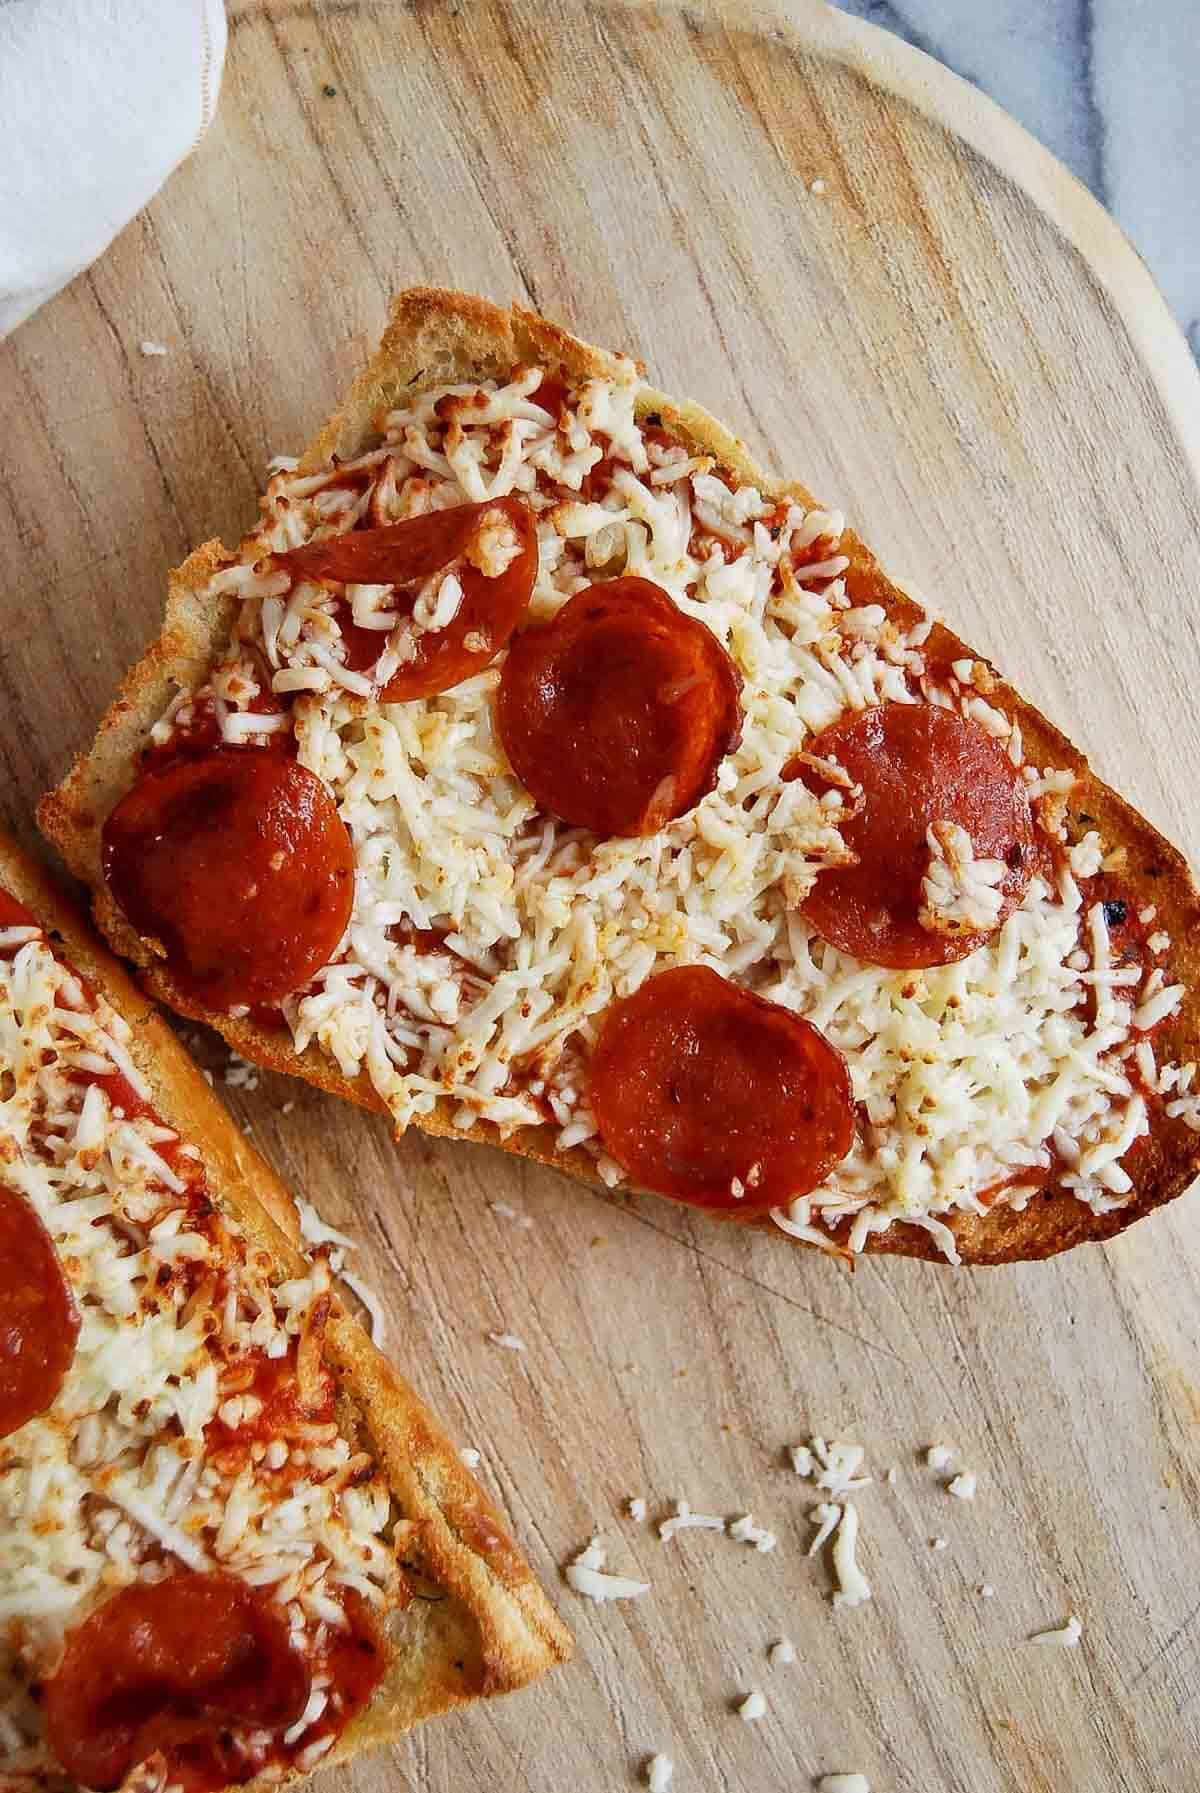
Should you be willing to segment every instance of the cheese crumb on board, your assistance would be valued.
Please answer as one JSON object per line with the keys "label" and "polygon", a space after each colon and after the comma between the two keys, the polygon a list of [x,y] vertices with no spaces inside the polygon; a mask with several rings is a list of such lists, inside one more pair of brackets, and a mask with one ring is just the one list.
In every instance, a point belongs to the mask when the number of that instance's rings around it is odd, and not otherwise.
{"label": "cheese crumb on board", "polygon": [[643,1776],[650,1793],[666,1793],[673,1778],[674,1766],[672,1758],[659,1752],[648,1759],[644,1766]]}
{"label": "cheese crumb on board", "polygon": [[841,1518],[834,1536],[832,1548],[833,1564],[838,1583],[832,1599],[835,1608],[852,1607],[872,1600],[871,1586],[857,1563],[856,1553],[859,1525],[857,1510],[853,1505],[847,1504],[841,1508]]}
{"label": "cheese crumb on board", "polygon": [[886,1484],[893,1487],[897,1484],[898,1478],[898,1468],[894,1465],[887,1470],[885,1477]]}
{"label": "cheese crumb on board", "polygon": [[499,1348],[516,1353],[523,1353],[527,1350],[524,1341],[516,1334],[509,1332],[490,1331],[486,1336],[489,1343]]}
{"label": "cheese crumb on board", "polygon": [[738,1703],[737,1708],[738,1713],[743,1722],[749,1723],[757,1720],[764,1716],[767,1710],[765,1698],[760,1691],[751,1691]]}
{"label": "cheese crumb on board", "polygon": [[732,1540],[750,1545],[759,1553],[767,1553],[775,1549],[778,1541],[776,1535],[768,1529],[756,1525],[751,1514],[747,1513],[729,1522],[727,1528],[728,1535]]}
{"label": "cheese crumb on board", "polygon": [[790,1446],[789,1454],[794,1471],[804,1479],[815,1479],[816,1486],[838,1499],[846,1494],[871,1485],[873,1478],[859,1474],[865,1455],[864,1447],[850,1442],[837,1440],[828,1443],[824,1438],[813,1436],[806,1445]]}
{"label": "cheese crumb on board", "polygon": [[841,1507],[833,1503],[819,1503],[809,1515],[811,1522],[818,1526],[818,1531],[810,1543],[806,1554],[811,1557],[817,1554],[832,1534],[841,1516]]}
{"label": "cheese crumb on board", "polygon": [[790,1665],[796,1661],[796,1650],[790,1639],[783,1637],[773,1642],[768,1649],[768,1660],[772,1668]]}
{"label": "cheese crumb on board", "polygon": [[638,1523],[645,1520],[647,1513],[647,1503],[643,1497],[629,1497],[626,1502],[626,1510],[629,1517]]}
{"label": "cheese crumb on board", "polygon": [[835,1608],[852,1607],[869,1601],[872,1597],[870,1585],[858,1564],[856,1554],[859,1526],[857,1510],[852,1504],[820,1503],[809,1513],[810,1521],[819,1527],[806,1553],[812,1557],[832,1537],[832,1557],[836,1586],[831,1596]]}
{"label": "cheese crumb on board", "polygon": [[481,1453],[473,1447],[464,1447],[459,1451],[460,1458],[466,1467],[473,1470],[479,1467],[481,1460]]}
{"label": "cheese crumb on board", "polygon": [[1076,1648],[1082,1637],[1083,1626],[1078,1617],[1071,1615],[1063,1626],[1042,1631],[1034,1635],[1028,1640],[1032,1643],[1045,1646],[1063,1648]]}
{"label": "cheese crumb on board", "polygon": [[989,1583],[985,1583],[980,1586],[978,1591],[981,1598],[986,1599],[991,1599],[995,1597],[996,1591],[995,1587]]}
{"label": "cheese crumb on board", "polygon": [[235,1052],[231,1052],[223,1074],[224,1082],[228,1087],[239,1088],[252,1092],[258,1088],[261,1080],[260,1067]]}
{"label": "cheese crumb on board", "polygon": [[948,1549],[948,1540],[942,1536],[937,1536],[930,1540],[930,1548],[936,1552],[940,1552]]}
{"label": "cheese crumb on board", "polygon": [[686,1501],[678,1500],[671,1516],[660,1522],[657,1529],[660,1539],[667,1542],[679,1532],[688,1529],[700,1529],[724,1531],[726,1527],[725,1517],[692,1512]]}
{"label": "cheese crumb on board", "polygon": [[568,1585],[578,1594],[597,1603],[638,1598],[649,1592],[651,1584],[604,1571],[607,1553],[600,1539],[596,1537],[565,1566],[563,1573]]}
{"label": "cheese crumb on board", "polygon": [[944,1444],[934,1444],[929,1447],[925,1454],[925,1461],[930,1468],[936,1471],[942,1471],[949,1467],[955,1454],[954,1449]]}
{"label": "cheese crumb on board", "polygon": [[955,1476],[947,1485],[947,1491],[951,1496],[964,1501],[973,1501],[977,1491],[977,1474],[972,1471],[964,1471]]}
{"label": "cheese crumb on board", "polygon": [[509,1203],[499,1200],[490,1200],[489,1205],[491,1210],[497,1217],[511,1222],[522,1230],[531,1230],[533,1226],[532,1218],[516,1209]]}
{"label": "cheese crumb on board", "polygon": [[139,344],[140,353],[147,358],[159,358],[166,357],[169,353],[167,345],[151,339],[143,339]]}
{"label": "cheese crumb on board", "polygon": [[860,1773],[836,1773],[822,1776],[817,1784],[817,1793],[871,1793],[871,1786],[866,1777]]}

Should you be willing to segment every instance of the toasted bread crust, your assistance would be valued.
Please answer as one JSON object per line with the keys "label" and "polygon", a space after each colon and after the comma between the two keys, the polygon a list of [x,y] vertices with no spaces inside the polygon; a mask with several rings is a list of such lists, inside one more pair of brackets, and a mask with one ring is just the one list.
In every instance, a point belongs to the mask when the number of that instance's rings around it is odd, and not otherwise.
{"label": "toasted bread crust", "polygon": [[[114,946],[141,967],[146,986],[173,1008],[212,1025],[245,1057],[297,1076],[370,1109],[383,1108],[365,1077],[348,1081],[317,1046],[297,1055],[288,1034],[203,1009],[156,966],[112,902],[100,871],[100,828],[104,817],[130,784],[136,756],[179,683],[194,683],[226,644],[232,607],[201,608],[199,588],[228,556],[217,542],[200,547],[172,574],[164,632],[126,678],[90,749],[39,806],[40,825],[91,890],[98,923]],[[517,362],[535,360],[575,378],[610,375],[615,358],[535,314],[455,292],[417,288],[399,294],[379,350],[300,460],[304,471],[358,452],[374,431],[374,418],[414,384],[504,374]],[[1189,987],[1184,1002],[1159,1033],[1159,1056],[1183,1062],[1200,1055],[1200,899],[1185,859],[1138,812],[1092,773],[1082,752],[992,669],[998,683],[991,701],[1018,720],[1031,763],[1071,768],[1079,775],[1078,806],[1094,818],[1108,844],[1127,848],[1131,882],[1173,938],[1175,972]],[[1139,1150],[1137,1196],[1125,1208],[1096,1216],[1066,1188],[1048,1188],[1021,1212],[998,1207],[986,1216],[947,1215],[964,1263],[990,1265],[1046,1257],[1085,1241],[1107,1239],[1184,1191],[1200,1168],[1200,1136],[1159,1112]],[[775,482],[753,463],[745,445],[700,408],[645,388],[638,411],[655,413],[693,452],[714,455],[721,465],[766,493],[790,496],[809,507],[817,501],[801,484]],[[504,1140],[482,1121],[466,1131],[453,1125],[445,1103],[415,1123],[430,1134],[493,1143],[601,1186],[586,1152],[559,1153],[549,1127]],[[862,541],[848,530],[839,548],[852,562],[844,578],[855,605],[881,604],[892,618],[915,621],[919,608],[885,573]],[[897,1223],[868,1240],[867,1250],[945,1261],[936,1243],[924,1229]],[[983,658],[939,623],[928,644],[938,658]],[[730,1223],[773,1226],[763,1218]]]}
{"label": "toasted bread crust", "polygon": [[[376,1456],[403,1515],[417,1523],[411,1552],[423,1574],[451,1596],[435,1603],[418,1601],[389,1626],[393,1655],[386,1678],[367,1709],[352,1720],[323,1764],[390,1741],[421,1720],[468,1700],[520,1687],[571,1654],[571,1640],[518,1550],[507,1537],[499,1514],[421,1400],[369,1340],[360,1324],[335,1301],[326,1332],[327,1360],[339,1383],[339,1420]],[[131,1026],[130,1052],[150,1084],[158,1114],[200,1148],[213,1197],[290,1276],[302,1273],[296,1206],[281,1180],[241,1133],[158,1011],[92,934],[86,923],[35,862],[0,834],[0,885],[33,911],[68,961],[96,986]]]}

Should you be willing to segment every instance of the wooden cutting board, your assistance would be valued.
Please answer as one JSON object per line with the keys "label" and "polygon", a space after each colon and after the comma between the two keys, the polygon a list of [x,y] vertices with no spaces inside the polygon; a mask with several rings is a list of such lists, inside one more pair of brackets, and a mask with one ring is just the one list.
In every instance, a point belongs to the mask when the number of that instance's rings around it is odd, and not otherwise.
{"label": "wooden cutting board", "polygon": [[[235,0],[220,119],[195,156],[99,263],[0,350],[4,818],[28,838],[32,803],[88,734],[124,666],[157,627],[164,569],[200,538],[245,527],[269,456],[303,442],[375,341],[392,288],[428,280],[531,301],[596,341],[637,351],[665,388],[695,397],[852,516],[879,549],[1093,753],[1098,768],[1199,859],[1200,379],[1143,268],[1083,190],[986,100],[892,40],[805,3],[786,16],[581,0],[414,0],[408,5]],[[230,1099],[284,1174],[362,1241],[355,1264],[386,1303],[389,1348],[482,1461],[482,1473],[578,1633],[578,1660],[534,1691],[438,1723],[342,1778],[359,1787],[619,1789],[654,1749],[675,1756],[677,1793],[783,1793],[835,1768],[865,1770],[877,1793],[1188,1788],[1200,1750],[1199,1254],[1195,1195],[1118,1242],[1042,1266],[970,1275],[888,1260],[846,1274],[759,1233],[750,1237],[648,1199],[614,1207],[560,1178],[477,1149],[390,1138],[385,1126],[269,1076]],[[808,1493],[784,1465],[783,1447],[814,1430],[863,1442],[877,1483],[858,1497],[873,1604],[834,1615],[824,1565],[806,1558]],[[657,1516],[678,1496],[717,1514],[752,1510],[781,1540],[769,1556],[703,1532],[664,1543],[620,1512],[639,1493]],[[611,1565],[654,1583],[645,1600],[596,1609],[561,1588],[556,1567],[597,1529],[608,1537]],[[917,1453],[944,1438],[980,1476],[974,1505],[949,1499]],[[1024,1640],[1074,1611],[1087,1629],[1075,1653],[1038,1650]],[[767,1694],[768,1716],[745,1726],[730,1704],[753,1687]],[[765,1646],[784,1633],[798,1645],[796,1666],[770,1670]],[[523,1356],[487,1344],[493,1328],[522,1336]]]}

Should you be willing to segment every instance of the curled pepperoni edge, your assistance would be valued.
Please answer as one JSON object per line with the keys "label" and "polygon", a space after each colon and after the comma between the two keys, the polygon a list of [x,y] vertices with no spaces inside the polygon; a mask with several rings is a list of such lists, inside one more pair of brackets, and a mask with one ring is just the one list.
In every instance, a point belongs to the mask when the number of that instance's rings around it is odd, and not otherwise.
{"label": "curled pepperoni edge", "polygon": [[[824,1181],[853,1145],[856,1119],[848,1066],[841,1052],[813,1025],[789,1009],[741,988],[705,966],[687,965],[660,972],[604,1011],[590,1066],[590,1101],[605,1148],[637,1185],[691,1206],[748,1219],[804,1195]],[[659,1114],[686,1122],[690,1102],[692,1135],[702,1142],[706,1129],[718,1146],[707,1170],[686,1170],[686,1149],[673,1168],[663,1162],[676,1143],[649,1136]],[[784,1103],[766,1120],[749,1110],[757,1094],[746,1082],[746,1057],[757,1058],[761,1081]],[[810,1134],[789,1127],[786,1103],[806,1094],[819,1108],[818,1124]],[[731,1022],[748,1030],[749,1049],[726,1068],[737,1077],[734,1088],[721,1073]],[[789,1066],[798,1068],[797,1091],[784,1090]],[[728,1146],[731,1134],[738,1141],[733,1155]]]}
{"label": "curled pepperoni edge", "polygon": [[[595,582],[572,596],[548,623],[522,631],[514,640],[502,671],[496,709],[498,730],[514,771],[545,811],[603,836],[628,838],[651,835],[691,810],[716,786],[721,763],[737,747],[742,732],[741,677],[731,657],[707,625],[684,613],[661,586],[635,575]],[[609,734],[623,746],[649,702],[680,704],[688,697],[690,735],[683,738],[674,765],[661,764],[652,787],[646,778],[627,804],[613,806],[613,769],[594,760],[586,775],[591,789],[579,787],[589,745],[596,745],[590,709],[602,705]],[[626,719],[616,709],[616,695],[601,683],[612,663],[611,635],[623,629],[635,655],[643,642],[649,652],[674,656],[673,676],[666,683],[681,688],[678,697],[662,699],[663,680],[654,694],[633,687]],[[585,677],[595,668],[597,681],[583,696],[589,710],[572,726],[547,703],[556,669],[562,679],[578,669],[581,656],[587,657]],[[588,636],[609,650],[588,655]],[[676,785],[664,801],[662,792],[668,778]]]}
{"label": "curled pepperoni edge", "polygon": [[[784,767],[783,780],[799,777],[813,789],[821,788],[812,763],[833,762],[861,789],[840,822],[843,839],[856,858],[852,865],[822,870],[799,909],[817,933],[844,954],[887,969],[911,970],[958,962],[992,937],[1020,902],[1039,861],[1034,823],[1024,780],[998,744],[977,722],[941,705],[891,702],[845,713],[806,744],[807,750]],[[979,857],[1004,857],[1003,903],[994,928],[968,934],[941,934],[919,924],[921,880],[930,860],[926,832],[934,821],[959,822],[971,837]],[[946,772],[943,783],[956,794],[944,803],[936,793],[929,765],[918,762],[902,781],[896,769],[918,754],[933,763],[940,753]],[[877,735],[882,740],[891,790],[873,801],[872,768],[882,760]],[[968,761],[974,770],[970,779],[962,775]]]}
{"label": "curled pepperoni edge", "polygon": [[[295,578],[313,579],[340,586],[350,583],[409,585],[433,576],[464,556],[484,516],[500,510],[518,535],[519,553],[504,572],[490,577],[469,563],[458,570],[464,596],[455,617],[442,629],[416,637],[416,658],[400,667],[379,691],[379,701],[398,702],[436,696],[482,670],[504,649],[527,609],[538,570],[537,524],[530,505],[514,494],[499,498],[425,513],[391,524],[349,532],[273,554],[274,561]],[[385,648],[389,635],[354,624],[349,605],[342,600],[338,619],[348,670],[370,674]],[[466,648],[465,641],[476,634],[487,643],[483,648]],[[402,599],[388,607],[403,611]]]}

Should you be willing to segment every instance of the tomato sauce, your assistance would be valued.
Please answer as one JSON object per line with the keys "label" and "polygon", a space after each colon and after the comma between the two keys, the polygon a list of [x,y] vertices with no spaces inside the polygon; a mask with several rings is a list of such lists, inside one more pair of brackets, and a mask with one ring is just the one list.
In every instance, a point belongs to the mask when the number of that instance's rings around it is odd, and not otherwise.
{"label": "tomato sauce", "polygon": [[311,1405],[302,1404],[297,1373],[297,1342],[293,1340],[286,1356],[272,1359],[262,1352],[246,1353],[238,1359],[233,1371],[221,1378],[222,1401],[242,1395],[255,1396],[262,1405],[258,1414],[231,1428],[217,1414],[206,1430],[206,1439],[214,1449],[250,1449],[256,1444],[306,1434],[309,1428],[333,1422],[335,1386],[332,1376],[322,1366],[319,1373],[319,1389]]}
{"label": "tomato sauce", "polygon": [[35,927],[40,928],[40,924],[27,908],[5,890],[0,887],[0,930],[23,927]]}

